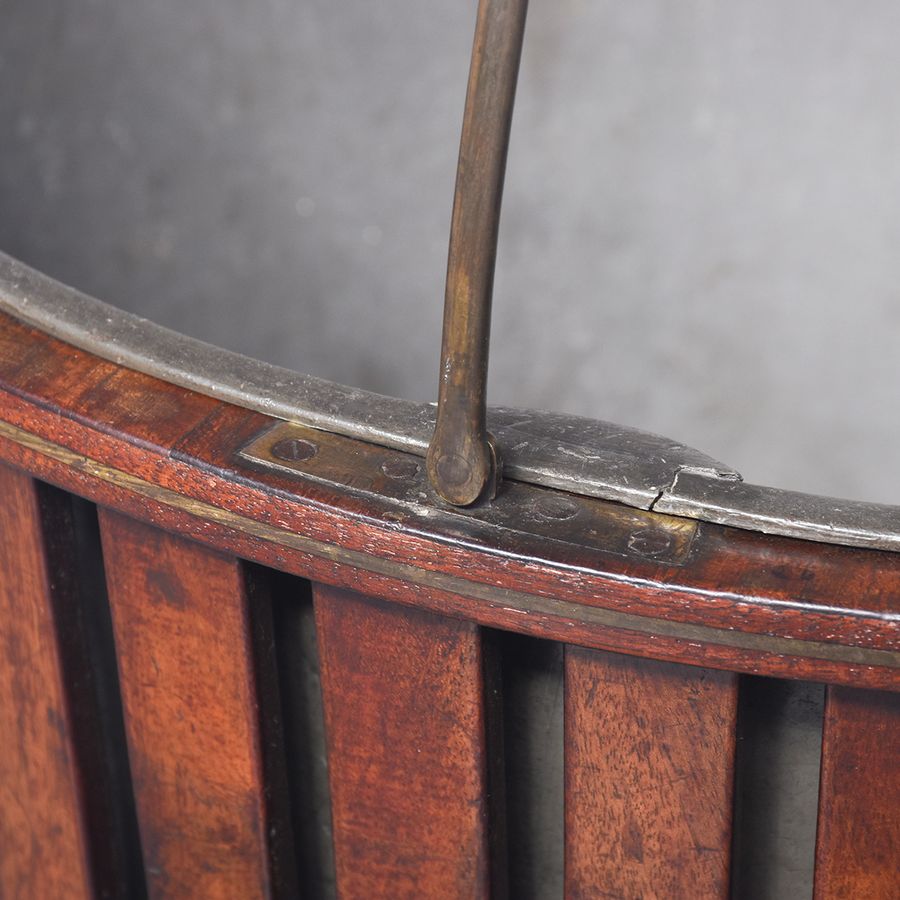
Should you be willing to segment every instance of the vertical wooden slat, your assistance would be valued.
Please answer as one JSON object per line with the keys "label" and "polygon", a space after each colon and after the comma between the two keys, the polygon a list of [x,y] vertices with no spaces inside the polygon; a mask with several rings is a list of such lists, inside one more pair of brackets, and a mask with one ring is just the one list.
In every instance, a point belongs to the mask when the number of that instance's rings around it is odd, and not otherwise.
{"label": "vertical wooden slat", "polygon": [[0,897],[93,897],[86,832],[59,646],[53,619],[51,575],[48,571],[36,484],[29,477],[0,466],[0,688]]}
{"label": "vertical wooden slat", "polygon": [[565,674],[566,896],[574,899],[600,897],[724,897],[728,896],[737,691],[735,675],[576,648],[567,646]]}
{"label": "vertical wooden slat", "polygon": [[489,894],[489,870],[483,663],[480,630],[472,624],[387,604],[346,591],[313,585],[326,718],[338,893],[343,898],[474,898]]}
{"label": "vertical wooden slat", "polygon": [[832,686],[827,690],[823,737],[819,816],[816,859],[815,900],[857,900],[894,900],[900,896],[900,694],[864,691]]}
{"label": "vertical wooden slat", "polygon": [[148,888],[151,897],[252,898],[271,895],[273,888],[268,841],[268,823],[253,644],[246,577],[242,564],[193,543],[101,509],[100,517],[109,593],[116,638],[126,726]]}

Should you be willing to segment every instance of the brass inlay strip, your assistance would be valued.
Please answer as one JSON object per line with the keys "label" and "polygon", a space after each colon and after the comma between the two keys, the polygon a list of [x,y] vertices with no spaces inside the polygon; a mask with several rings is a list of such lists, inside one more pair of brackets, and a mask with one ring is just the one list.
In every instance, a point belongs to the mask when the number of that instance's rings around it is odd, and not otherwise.
{"label": "brass inlay strip", "polygon": [[464,508],[452,507],[442,501],[430,486],[422,460],[415,455],[324,432],[294,423],[278,422],[254,437],[238,454],[239,462],[250,463],[257,469],[279,472],[374,497],[391,507],[392,520],[410,527],[427,521],[429,532],[454,533],[460,530],[485,539],[490,546],[501,535],[517,534],[557,544],[564,543],[585,550],[653,561],[671,565],[683,565],[688,557],[697,528],[697,521],[639,510],[624,505],[510,481],[492,502]]}
{"label": "brass inlay strip", "polygon": [[671,638],[691,642],[710,643],[746,650],[796,657],[805,657],[858,665],[900,668],[900,652],[857,647],[721,629],[708,626],[676,622],[594,607],[481,584],[447,574],[424,571],[408,564],[395,562],[300,535],[182,495],[91,459],[5,422],[0,422],[0,436],[95,478],[204,520],[232,528],[267,542],[297,550],[304,553],[410,583],[438,589],[522,613],[536,613],[580,621],[585,624]]}

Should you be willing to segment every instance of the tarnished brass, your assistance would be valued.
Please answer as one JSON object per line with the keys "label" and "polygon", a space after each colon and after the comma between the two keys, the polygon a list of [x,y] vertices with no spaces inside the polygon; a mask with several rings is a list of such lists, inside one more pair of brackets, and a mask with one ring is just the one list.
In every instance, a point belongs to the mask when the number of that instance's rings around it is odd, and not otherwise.
{"label": "tarnished brass", "polygon": [[427,457],[427,472],[435,490],[451,504],[466,506],[485,495],[493,497],[501,468],[497,446],[486,429],[486,394],[491,304],[500,211],[510,129],[528,0],[480,0],[464,117],[452,220],[444,314],[437,420]]}
{"label": "tarnished brass", "polygon": [[495,502],[462,509],[446,505],[431,489],[421,457],[291,423],[278,423],[257,436],[238,453],[242,462],[374,496],[387,502],[386,517],[407,527],[425,528],[462,539],[483,541],[502,546],[515,535],[531,535],[545,542],[568,544],[601,552],[677,565],[685,561],[698,525],[693,521],[629,508],[622,505],[511,481]]}

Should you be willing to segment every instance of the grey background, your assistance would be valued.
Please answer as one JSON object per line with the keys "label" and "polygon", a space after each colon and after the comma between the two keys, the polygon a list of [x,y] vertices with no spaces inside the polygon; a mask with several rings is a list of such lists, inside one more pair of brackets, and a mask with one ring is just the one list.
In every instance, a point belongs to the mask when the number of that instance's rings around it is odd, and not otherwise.
{"label": "grey background", "polygon": [[[900,113],[898,109],[900,5],[883,0],[861,6],[848,0],[775,2],[533,0],[511,151],[497,279],[490,390],[492,403],[554,408],[644,427],[688,442],[735,466],[754,482],[900,503],[897,334],[900,323]],[[446,242],[475,1],[327,3],[323,0],[65,0],[0,0],[0,247],[97,296],[211,342],[338,381],[417,399],[435,397]]]}

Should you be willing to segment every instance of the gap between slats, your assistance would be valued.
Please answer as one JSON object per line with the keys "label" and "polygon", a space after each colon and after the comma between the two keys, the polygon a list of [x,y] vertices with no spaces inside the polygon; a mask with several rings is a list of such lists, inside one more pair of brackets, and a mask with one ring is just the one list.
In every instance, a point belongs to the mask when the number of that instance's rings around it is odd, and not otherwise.
{"label": "gap between slats", "polygon": [[825,688],[821,684],[779,680],[762,677],[743,676],[740,680],[732,885],[733,900],[811,900],[815,861],[815,844]]}
{"label": "gap between slats", "polygon": [[271,572],[274,631],[282,718],[284,725],[284,753],[299,882],[303,887],[305,896],[317,900],[334,900],[336,893],[332,839],[331,804],[320,671],[310,582],[277,572]]}
{"label": "gap between slats", "polygon": [[[4,650],[0,668],[0,728],[19,739],[8,742],[0,770],[0,894],[12,896],[79,896],[87,894],[113,898],[142,898],[145,893],[118,691],[115,660],[94,506],[26,476],[0,466],[0,491],[4,499],[0,515],[0,604]],[[25,816],[17,825],[17,810]]]}
{"label": "gap between slats", "polygon": [[493,636],[501,672],[502,705],[501,710],[504,741],[509,894],[517,900],[558,900],[563,894],[564,843],[563,736],[563,645],[511,633],[495,632]]}

